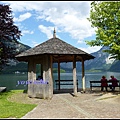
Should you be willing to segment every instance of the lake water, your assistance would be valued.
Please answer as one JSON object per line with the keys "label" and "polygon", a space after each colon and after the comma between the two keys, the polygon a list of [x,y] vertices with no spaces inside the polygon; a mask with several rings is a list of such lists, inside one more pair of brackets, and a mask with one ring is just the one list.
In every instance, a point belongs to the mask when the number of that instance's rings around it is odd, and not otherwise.
{"label": "lake water", "polygon": [[[23,84],[25,85],[18,85],[17,87],[18,81],[25,81],[29,80],[27,78],[27,74],[0,74],[0,86],[3,87],[3,86],[7,87],[7,90],[23,89],[27,89],[27,85]],[[118,72],[97,72],[99,73],[95,72],[89,72],[85,73],[85,82],[86,88],[89,88],[90,86],[89,81],[92,80],[100,80],[103,75],[105,75],[107,79],[110,79],[110,76],[113,75],[119,80],[120,80],[120,73]],[[61,73],[61,74],[60,78],[63,79],[67,80],[72,79],[73,79],[72,73]],[[77,73],[77,77],[79,86],[77,87],[82,88],[82,75],[81,73]],[[55,73],[53,75],[54,82],[57,79],[58,75],[59,74]],[[61,88],[72,88],[72,86],[68,86],[69,85],[65,86],[61,86]],[[55,82],[54,83],[54,89],[56,89]]]}

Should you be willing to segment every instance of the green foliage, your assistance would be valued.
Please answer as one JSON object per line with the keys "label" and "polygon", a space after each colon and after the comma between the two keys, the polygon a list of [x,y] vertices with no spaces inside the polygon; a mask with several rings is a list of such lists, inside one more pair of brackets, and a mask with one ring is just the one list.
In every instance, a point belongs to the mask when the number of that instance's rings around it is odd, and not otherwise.
{"label": "green foliage", "polygon": [[12,90],[12,91],[0,93],[0,118],[20,118],[26,114],[30,111],[35,107],[37,106],[34,104],[25,104],[13,102],[10,102],[8,99],[11,95],[16,94],[20,92],[24,92],[20,90]]}
{"label": "green foliage", "polygon": [[14,66],[9,66],[5,67],[2,71],[2,73],[9,74],[15,73],[16,71],[23,72],[27,72],[28,70],[28,64],[25,62],[21,62],[16,65]]}
{"label": "green foliage", "polygon": [[[11,9],[9,5],[6,5],[0,4],[0,69],[1,71],[5,64],[9,61],[7,60],[10,59],[14,58],[15,54],[15,53],[12,52],[15,50],[14,47],[9,45],[8,42],[17,43],[18,41],[16,40],[20,39],[21,33],[16,25],[14,25],[12,14],[12,13]],[[2,52],[1,50],[2,47]]]}
{"label": "green foliage", "polygon": [[[53,68],[53,73],[58,73],[58,68]],[[66,71],[62,69],[60,69],[60,73],[65,73]]]}
{"label": "green foliage", "polygon": [[[0,48],[0,57],[2,53],[2,48]],[[1,63],[1,57],[0,59],[0,65]]]}
{"label": "green foliage", "polygon": [[12,11],[10,7],[10,5],[8,5],[0,4],[0,40],[7,40],[11,39],[12,40],[17,41],[17,39],[20,39],[21,34],[21,30],[20,32],[18,28],[16,25],[14,25],[12,14]]}
{"label": "green foliage", "polygon": [[86,70],[86,72],[103,72],[101,70],[91,69],[90,70]]}
{"label": "green foliage", "polygon": [[96,28],[96,40],[86,41],[87,44],[91,46],[108,46],[109,48],[110,49],[103,51],[106,52],[107,52],[112,55],[112,58],[115,58],[120,60],[120,29],[120,3],[119,1],[109,2],[97,1],[95,1],[91,3],[90,17],[88,19],[91,23],[93,28]]}
{"label": "green foliage", "polygon": [[2,49],[1,47],[0,50],[0,54],[1,56]]}

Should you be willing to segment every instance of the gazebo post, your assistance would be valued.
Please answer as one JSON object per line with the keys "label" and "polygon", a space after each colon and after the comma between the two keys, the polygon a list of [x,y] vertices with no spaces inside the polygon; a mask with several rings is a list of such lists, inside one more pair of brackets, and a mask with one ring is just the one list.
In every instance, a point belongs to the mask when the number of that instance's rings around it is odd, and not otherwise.
{"label": "gazebo post", "polygon": [[49,72],[49,79],[50,77],[49,82],[49,98],[51,99],[53,96],[53,72],[52,67],[53,59],[51,55],[50,54],[50,59]]}
{"label": "gazebo post", "polygon": [[58,75],[59,87],[59,91],[60,89],[60,63],[58,59]]}
{"label": "gazebo post", "polygon": [[77,56],[73,55],[73,79],[74,91],[74,96],[77,96],[77,85],[76,82],[77,84],[76,79],[76,57]]}
{"label": "gazebo post", "polygon": [[85,91],[85,79],[84,66],[84,60],[82,58],[82,87],[84,93]]}
{"label": "gazebo post", "polygon": [[[36,66],[35,62],[31,59],[28,63],[28,96],[31,97],[35,97],[34,91],[33,87],[34,89],[34,82],[36,79]],[[32,82],[30,85],[29,81]]]}
{"label": "gazebo post", "polygon": [[44,55],[43,58],[43,80],[46,82],[48,82],[48,86],[46,83],[46,88],[44,90],[43,94],[43,98],[46,98],[51,99],[53,95],[53,85],[52,72],[52,59],[50,55]]}

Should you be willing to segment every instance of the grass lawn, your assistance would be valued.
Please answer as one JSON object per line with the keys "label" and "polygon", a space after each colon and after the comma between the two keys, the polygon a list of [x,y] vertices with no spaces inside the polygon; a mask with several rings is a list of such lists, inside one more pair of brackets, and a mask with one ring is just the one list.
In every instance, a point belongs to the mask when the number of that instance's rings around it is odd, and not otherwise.
{"label": "grass lawn", "polygon": [[11,103],[8,99],[11,95],[16,94],[20,92],[23,92],[23,90],[12,90],[8,92],[4,92],[0,93],[0,118],[20,118],[24,116],[24,115],[30,111],[35,107],[38,105],[35,104],[27,104],[12,102]]}

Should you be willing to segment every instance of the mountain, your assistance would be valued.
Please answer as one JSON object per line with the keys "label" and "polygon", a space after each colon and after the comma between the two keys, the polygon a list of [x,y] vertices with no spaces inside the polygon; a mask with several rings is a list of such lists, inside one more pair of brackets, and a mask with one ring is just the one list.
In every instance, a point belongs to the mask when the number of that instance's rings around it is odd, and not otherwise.
{"label": "mountain", "polygon": [[115,61],[115,59],[110,59],[110,55],[107,53],[102,51],[108,49],[108,47],[102,47],[99,51],[92,53],[91,54],[96,57],[92,60],[86,61],[85,62],[85,69],[88,70],[98,70],[105,71],[109,71],[109,69],[111,66]]}
{"label": "mountain", "polygon": [[[85,70],[86,71],[94,71],[92,72],[99,71],[105,71],[116,72],[120,72],[120,61],[118,60],[113,59],[109,59],[110,57],[111,56],[107,53],[102,51],[109,48],[107,47],[102,47],[101,49],[96,52],[90,54],[96,57],[95,58],[90,60],[88,60],[84,62]],[[10,60],[9,61],[8,66],[7,66],[3,69],[2,73],[15,73],[16,71],[23,72],[27,72],[28,69],[27,68],[28,66],[26,62],[20,62],[14,59]],[[60,68],[66,71],[67,72],[72,72],[73,65],[72,62],[69,62],[65,63],[60,63]],[[15,51],[18,52],[22,52],[26,50],[32,48],[28,46],[21,43],[17,43],[19,44],[14,44],[15,48]],[[76,64],[76,68],[78,72],[81,72],[82,70],[82,64],[81,62],[77,62]],[[58,67],[57,63],[54,63],[53,66],[53,68],[57,68]],[[12,43],[11,45],[13,45]]]}
{"label": "mountain", "polygon": [[[9,59],[7,65],[3,67],[5,68],[0,72],[5,73],[15,73],[17,71],[23,72],[27,72],[27,63],[25,62],[19,62],[18,60],[14,59]],[[22,52],[31,48],[32,47],[30,47],[27,45],[25,45],[19,42],[18,43],[10,42],[6,44],[10,44],[8,45],[11,46],[15,49],[11,52],[14,53],[16,53],[17,54]]]}
{"label": "mountain", "polygon": [[[13,48],[15,49],[11,52],[15,52],[13,53],[18,54],[22,52],[31,48],[32,47],[30,47],[27,45],[25,45],[19,42],[17,43],[9,42],[10,47],[11,46],[15,46]],[[8,65],[13,65],[17,63],[18,61],[14,59],[9,59]]]}
{"label": "mountain", "polygon": [[116,60],[111,66],[109,69],[110,72],[120,72],[120,60]]}
{"label": "mountain", "polygon": [[[85,70],[88,71],[95,71],[93,72],[98,71],[107,71],[116,72],[120,72],[120,67],[119,69],[120,63],[120,61],[114,59],[110,59],[110,55],[107,53],[102,51],[108,49],[108,47],[102,47],[101,49],[96,52],[90,54],[96,57],[95,58],[90,60],[88,60],[84,62]],[[71,72],[72,70],[72,63],[61,63],[61,68],[66,70],[67,72]],[[77,62],[76,65],[76,67],[77,71],[81,72],[82,70],[82,64],[81,62]]]}

